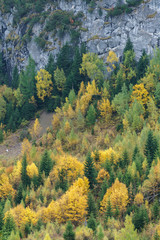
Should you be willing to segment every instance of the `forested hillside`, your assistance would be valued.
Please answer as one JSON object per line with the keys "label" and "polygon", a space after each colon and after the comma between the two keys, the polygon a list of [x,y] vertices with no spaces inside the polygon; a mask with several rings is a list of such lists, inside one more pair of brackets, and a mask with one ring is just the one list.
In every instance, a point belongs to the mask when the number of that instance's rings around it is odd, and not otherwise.
{"label": "forested hillside", "polygon": [[[9,63],[3,50],[0,55],[0,146],[1,150],[0,154],[0,240],[18,240],[22,239],[31,240],[125,240],[160,240],[160,86],[160,49],[155,47],[153,55],[148,55],[144,49],[141,57],[137,60],[134,47],[129,37],[126,43],[121,58],[112,50],[100,55],[89,51],[85,43],[76,42],[77,38],[62,45],[56,57],[50,52],[48,60],[43,68],[39,68],[31,55],[26,67],[20,68],[15,64],[13,71],[7,72]],[[31,12],[38,14],[44,10],[46,1],[38,0],[35,5],[30,1],[0,0],[0,10],[8,14],[11,8],[15,7],[16,18],[15,25],[20,21],[24,21]],[[73,34],[81,22],[82,15],[71,16],[68,12],[55,11],[51,22],[46,22],[47,32],[53,32],[52,23],[56,24],[56,28]],[[131,0],[125,3],[121,1],[112,9],[107,10],[110,18],[131,12],[142,2]],[[52,123],[45,131],[40,123],[43,111],[53,114]],[[19,150],[8,158],[6,153],[11,151],[8,144],[11,137],[13,143]],[[94,1],[83,1],[94,11]],[[35,42],[46,48],[46,44],[38,37]],[[58,19],[63,20],[60,25]],[[45,129],[48,120],[46,118]]]}

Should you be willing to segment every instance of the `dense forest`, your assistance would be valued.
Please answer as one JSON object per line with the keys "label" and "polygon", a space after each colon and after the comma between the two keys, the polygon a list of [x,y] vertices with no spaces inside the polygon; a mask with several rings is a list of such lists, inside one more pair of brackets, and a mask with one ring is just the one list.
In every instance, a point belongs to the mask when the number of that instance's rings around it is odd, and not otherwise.
{"label": "dense forest", "polygon": [[[5,144],[5,139],[14,132],[20,129],[20,139],[22,143],[21,155],[16,158],[0,162],[0,232],[2,240],[35,239],[67,239],[73,240],[90,239],[113,239],[118,240],[137,239],[160,239],[159,204],[160,168],[160,139],[159,129],[160,125],[159,111],[160,105],[160,50],[156,48],[152,58],[144,52],[137,63],[132,42],[128,38],[121,63],[113,51],[109,52],[106,59],[101,59],[94,53],[88,53],[84,45],[78,48],[66,43],[55,60],[51,54],[45,69],[36,70],[36,65],[31,57],[25,70],[19,72],[15,65],[11,82],[6,73],[6,64],[1,53],[0,58],[0,119],[1,123],[0,130],[0,138],[1,144]],[[39,114],[42,109],[53,112],[52,126],[48,128],[46,133],[40,136],[41,127],[39,121]],[[35,121],[32,128],[27,127],[31,119]]]}
{"label": "dense forest", "polygon": [[[160,240],[160,86],[160,49],[156,48],[152,56],[147,55],[144,49],[139,60],[136,60],[133,44],[129,38],[123,51],[123,56],[119,60],[114,51],[108,51],[106,57],[101,58],[97,54],[89,52],[85,44],[79,44],[80,31],[87,31],[82,27],[83,13],[79,12],[76,16],[71,12],[56,10],[51,13],[44,10],[46,2],[56,4],[53,0],[38,0],[34,2],[30,0],[0,0],[0,12],[5,13],[13,12],[14,26],[20,22],[27,25],[27,29],[21,41],[9,36],[8,41],[13,40],[22,47],[31,39],[33,26],[38,22],[45,23],[43,30],[35,40],[40,49],[48,50],[47,34],[51,32],[55,36],[62,38],[68,32],[71,37],[70,42],[66,43],[55,58],[51,53],[44,69],[38,69],[34,60],[30,57],[27,66],[22,70],[15,66],[11,75],[7,69],[8,64],[4,56],[4,51],[0,50],[0,148],[4,149],[0,153],[0,240],[38,240]],[[128,0],[124,3],[118,0],[115,7],[107,10],[106,19],[125,13],[129,13],[143,1],[139,0]],[[15,135],[20,142],[17,156],[8,158],[5,151],[10,151],[7,139]],[[53,114],[52,123],[43,134],[40,118],[43,111]],[[93,12],[96,5],[96,0],[84,0],[87,4],[89,12]],[[100,7],[98,15],[102,14]]]}

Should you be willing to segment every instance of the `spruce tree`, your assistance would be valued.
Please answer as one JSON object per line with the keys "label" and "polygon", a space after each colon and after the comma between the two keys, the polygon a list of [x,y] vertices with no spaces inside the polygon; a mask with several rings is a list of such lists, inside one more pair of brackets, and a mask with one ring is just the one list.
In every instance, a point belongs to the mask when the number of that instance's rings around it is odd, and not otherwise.
{"label": "spruce tree", "polygon": [[0,131],[0,143],[2,143],[4,138],[3,134],[3,130],[1,128]]}
{"label": "spruce tree", "polygon": [[40,173],[44,172],[43,171],[45,172],[45,176],[49,176],[49,174],[52,168],[52,161],[50,157],[49,153],[46,149],[44,153],[42,156],[40,164]]}
{"label": "spruce tree", "polygon": [[63,235],[64,239],[67,240],[75,240],[75,234],[73,230],[73,226],[71,222],[69,221],[66,226],[66,229]]}
{"label": "spruce tree", "polygon": [[7,240],[13,230],[15,230],[15,224],[13,218],[10,214],[8,214],[5,220],[2,230],[2,240]]}
{"label": "spruce tree", "polygon": [[19,75],[17,65],[14,67],[12,80],[11,84],[13,89],[17,89],[19,84]]}
{"label": "spruce tree", "polygon": [[109,220],[107,219],[113,216],[113,215],[111,203],[109,198],[108,202],[105,215],[106,219],[107,222]]}
{"label": "spruce tree", "polygon": [[90,151],[87,155],[86,160],[84,164],[84,173],[86,177],[87,177],[89,181],[90,189],[93,189],[93,187],[96,181],[95,172],[96,174],[95,170],[93,158],[92,159]]}
{"label": "spruce tree", "polygon": [[92,213],[93,215],[96,219],[97,214],[97,210],[96,205],[93,194],[92,195],[91,190],[88,194],[88,210],[87,208],[88,212],[88,216],[90,216]]}
{"label": "spruce tree", "polygon": [[17,193],[15,199],[16,204],[20,204],[23,197],[22,193],[23,189],[23,187],[22,182],[21,182],[18,187]]}
{"label": "spruce tree", "polygon": [[137,208],[133,216],[132,221],[135,227],[138,231],[141,231],[145,225],[146,224],[149,222],[148,214],[146,209],[145,206],[142,205],[140,208]]}
{"label": "spruce tree", "polygon": [[149,58],[144,49],[142,55],[137,64],[137,78],[140,79],[144,77],[146,71],[149,64]]}
{"label": "spruce tree", "polygon": [[158,143],[156,139],[153,135],[153,132],[150,130],[149,130],[146,142],[145,147],[144,153],[147,158],[148,163],[149,167],[151,166],[152,162],[155,158],[158,150]]}
{"label": "spruce tree", "polygon": [[3,227],[4,221],[4,217],[3,208],[1,204],[0,205],[0,233]]}
{"label": "spruce tree", "polygon": [[156,199],[153,204],[152,211],[153,219],[156,220],[159,215],[159,203],[157,199]]}
{"label": "spruce tree", "polygon": [[125,48],[124,47],[123,56],[125,52],[132,50],[134,50],[133,47],[133,45],[129,37],[128,37]]}
{"label": "spruce tree", "polygon": [[87,114],[86,118],[87,124],[89,127],[94,125],[96,120],[96,113],[95,109],[93,105],[90,105],[88,111],[87,110]]}
{"label": "spruce tree", "polygon": [[97,225],[96,218],[95,220],[94,216],[92,212],[87,222],[87,225],[89,229],[90,227],[93,231],[94,233],[96,231]]}
{"label": "spruce tree", "polygon": [[22,165],[21,178],[24,189],[25,188],[30,184],[30,180],[28,175],[27,174],[27,169],[26,171],[27,166],[27,162],[26,155],[25,153],[22,160]]}

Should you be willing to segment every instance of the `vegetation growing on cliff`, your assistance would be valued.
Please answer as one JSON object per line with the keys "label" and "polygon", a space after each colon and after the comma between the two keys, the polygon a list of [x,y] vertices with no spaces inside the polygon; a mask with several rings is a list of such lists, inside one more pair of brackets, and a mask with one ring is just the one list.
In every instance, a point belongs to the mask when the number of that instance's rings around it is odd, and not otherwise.
{"label": "vegetation growing on cliff", "polygon": [[[119,63],[116,54],[110,50],[105,62],[94,53],[87,53],[84,47],[76,48],[67,44],[61,50],[55,62],[51,54],[45,69],[36,72],[35,64],[31,57],[26,69],[19,74],[15,66],[12,82],[8,81],[5,72],[5,65],[1,56],[0,61],[0,77],[1,81],[0,92],[0,142],[5,141],[10,131],[15,131],[26,124],[26,120],[35,119],[34,123],[23,140],[21,154],[16,162],[13,160],[0,162],[0,235],[2,240],[13,239],[98,239],[160,239],[160,233],[159,196],[160,154],[159,150],[160,142],[159,130],[160,126],[159,119],[160,98],[159,94],[160,60],[160,49],[155,49],[154,57],[150,58],[144,51],[140,60],[136,62],[132,43],[129,39],[123,53],[123,61]],[[53,113],[52,126],[40,137],[41,126],[36,115],[37,110],[45,108]]]}

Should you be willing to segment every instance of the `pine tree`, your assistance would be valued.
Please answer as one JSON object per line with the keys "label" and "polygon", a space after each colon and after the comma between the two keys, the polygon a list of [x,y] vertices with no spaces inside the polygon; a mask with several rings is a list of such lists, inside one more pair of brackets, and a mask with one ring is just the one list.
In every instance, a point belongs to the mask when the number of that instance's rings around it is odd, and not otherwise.
{"label": "pine tree", "polygon": [[45,150],[44,154],[42,156],[40,164],[40,173],[43,173],[44,170],[46,176],[49,176],[49,174],[52,168],[52,161],[49,154],[47,150]]}
{"label": "pine tree", "polygon": [[139,79],[143,78],[147,69],[147,67],[149,64],[149,58],[144,49],[141,57],[138,62],[137,67],[137,78]]}
{"label": "pine tree", "polygon": [[109,218],[113,216],[112,208],[110,200],[108,200],[108,204],[107,205],[105,217],[106,217],[106,222],[108,219]]}
{"label": "pine tree", "polygon": [[156,139],[153,135],[153,132],[150,130],[149,130],[146,143],[145,145],[145,149],[144,151],[145,155],[147,158],[148,164],[150,168],[152,162],[155,158],[158,150],[158,143]]}
{"label": "pine tree", "polygon": [[3,130],[1,128],[0,131],[0,143],[2,143],[4,138],[3,134]]}
{"label": "pine tree", "polygon": [[67,240],[75,240],[75,234],[73,230],[73,227],[71,222],[68,222],[67,226],[66,224],[66,229],[63,235],[64,239]]}
{"label": "pine tree", "polygon": [[97,240],[103,240],[104,238],[104,233],[103,229],[101,225],[99,225],[98,228],[97,236]]}
{"label": "pine tree", "polygon": [[88,210],[87,208],[88,212],[88,216],[90,216],[92,213],[93,215],[96,219],[97,214],[97,210],[95,201],[92,192],[91,194],[91,190],[88,194]]}
{"label": "pine tree", "polygon": [[96,113],[95,109],[93,105],[90,105],[88,110],[87,113],[86,119],[87,123],[87,124],[89,127],[95,124],[96,118]]}
{"label": "pine tree", "polygon": [[23,197],[22,193],[23,189],[23,186],[21,182],[18,187],[17,193],[15,199],[16,204],[20,204]]}
{"label": "pine tree", "polygon": [[2,240],[7,240],[13,230],[15,230],[15,224],[12,216],[8,214],[6,218],[5,222],[2,229]]}
{"label": "pine tree", "polygon": [[30,180],[27,174],[27,169],[26,171],[27,165],[26,153],[23,157],[22,161],[22,165],[21,178],[24,189],[25,188],[30,184]]}
{"label": "pine tree", "polygon": [[17,65],[16,65],[13,70],[13,75],[11,84],[12,86],[12,88],[17,89],[19,84],[19,75]]}
{"label": "pine tree", "polygon": [[86,160],[84,164],[84,173],[87,178],[88,178],[89,182],[90,188],[93,189],[93,187],[96,181],[95,173],[95,169],[93,159],[91,156],[91,153],[89,152],[86,158]]}
{"label": "pine tree", "polygon": [[157,199],[156,199],[153,204],[152,211],[153,219],[156,220],[159,215],[159,203]]}
{"label": "pine tree", "polygon": [[92,212],[87,222],[88,229],[89,228],[91,228],[95,233],[97,226],[96,219],[94,217]]}
{"label": "pine tree", "polygon": [[131,38],[128,38],[126,44],[125,49],[124,47],[123,56],[125,52],[132,50],[134,50],[133,47],[133,45],[130,39]]}

